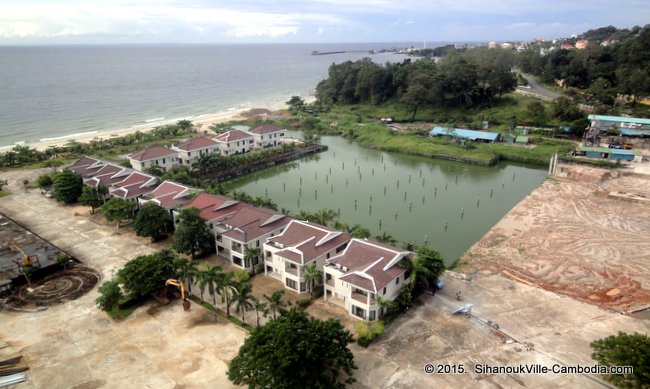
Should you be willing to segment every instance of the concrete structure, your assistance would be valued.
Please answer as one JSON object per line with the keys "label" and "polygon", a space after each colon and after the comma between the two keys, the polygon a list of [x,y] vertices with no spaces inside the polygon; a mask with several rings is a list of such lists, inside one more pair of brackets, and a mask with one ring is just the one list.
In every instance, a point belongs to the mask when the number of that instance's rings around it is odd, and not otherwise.
{"label": "concrete structure", "polygon": [[282,143],[284,138],[286,129],[281,128],[271,124],[265,124],[254,128],[249,132],[254,135],[255,141],[255,147],[260,148],[276,146]]}
{"label": "concrete structure", "polygon": [[619,131],[622,136],[637,137],[650,137],[650,119],[642,118],[625,117],[601,115],[588,115],[588,120],[591,121],[591,127],[599,128],[602,131],[610,129],[615,129]]}
{"label": "concrete structure", "polygon": [[342,253],[327,260],[324,269],[324,299],[335,303],[344,307],[351,316],[365,320],[377,320],[384,314],[383,307],[379,306],[377,296],[386,301],[393,301],[398,297],[401,287],[409,281],[409,273],[403,268],[398,266],[402,260],[409,260],[413,253],[380,243],[357,239],[352,239],[347,247]]}
{"label": "concrete structure", "polygon": [[178,153],[178,164],[181,165],[191,167],[201,156],[210,154],[219,153],[218,142],[205,136],[199,136],[176,144],[171,147],[172,150]]}
{"label": "concrete structure", "polygon": [[305,221],[292,220],[283,232],[277,236],[269,238],[263,247],[264,253],[265,274],[281,281],[285,288],[298,293],[308,292],[308,287],[305,281],[306,266],[314,264],[318,270],[322,270],[326,260],[342,252],[346,247],[351,238],[350,234],[338,231],[316,224]]}
{"label": "concrete structure", "polygon": [[147,168],[153,166],[159,166],[164,173],[173,166],[178,164],[178,152],[175,151],[163,146],[157,145],[152,145],[142,150],[132,153],[127,156],[131,165],[135,170],[142,171]]}
{"label": "concrete structure", "polygon": [[200,216],[204,219],[215,236],[215,240],[217,253],[231,261],[234,265],[248,270],[252,269],[261,262],[261,258],[253,258],[251,262],[245,260],[248,249],[259,248],[262,253],[262,245],[266,239],[281,233],[291,220],[283,214],[267,209],[255,207],[245,203],[222,196],[202,193],[182,208],[196,207],[200,212]]}
{"label": "concrete structure", "polygon": [[249,152],[254,146],[255,142],[255,138],[251,133],[240,130],[232,130],[222,133],[213,139],[217,142],[221,154],[225,156]]}
{"label": "concrete structure", "polygon": [[138,201],[140,206],[145,204],[151,202],[171,212],[173,210],[191,201],[191,196],[196,193],[202,190],[177,183],[172,181],[165,181],[148,194],[139,198]]}
{"label": "concrete structure", "polygon": [[483,131],[477,131],[464,129],[452,128],[435,127],[429,132],[429,136],[449,136],[455,138],[469,139],[474,141],[487,142],[491,143],[500,139],[500,135],[499,133]]}
{"label": "concrete structure", "polygon": [[113,183],[109,189],[109,194],[112,196],[124,199],[136,199],[153,191],[158,186],[158,179],[153,176],[139,172],[133,172],[121,181]]}

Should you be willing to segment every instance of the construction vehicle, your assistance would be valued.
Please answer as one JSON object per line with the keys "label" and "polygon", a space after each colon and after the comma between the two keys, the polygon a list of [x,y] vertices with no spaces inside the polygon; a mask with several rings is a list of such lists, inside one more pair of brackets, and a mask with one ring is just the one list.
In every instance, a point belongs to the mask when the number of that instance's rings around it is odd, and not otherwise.
{"label": "construction vehicle", "polygon": [[24,252],[16,243],[14,240],[8,237],[5,237],[5,240],[9,246],[14,251],[20,252],[22,255],[22,266],[32,266],[38,262],[38,257],[34,256],[31,257]]}
{"label": "construction vehicle", "polygon": [[165,295],[167,291],[167,287],[170,285],[178,287],[181,293],[181,296],[184,310],[187,311],[189,310],[191,305],[189,301],[186,296],[183,282],[179,280],[173,279],[168,279],[165,284],[166,288],[165,289]]}

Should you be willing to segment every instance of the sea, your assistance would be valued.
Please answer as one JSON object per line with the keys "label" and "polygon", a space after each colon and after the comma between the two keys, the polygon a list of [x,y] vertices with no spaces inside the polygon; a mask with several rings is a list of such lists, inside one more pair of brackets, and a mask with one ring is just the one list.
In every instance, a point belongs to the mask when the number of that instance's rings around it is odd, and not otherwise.
{"label": "sea", "polygon": [[[147,127],[174,122],[181,119],[193,119],[258,107],[277,107],[294,95],[305,97],[312,96],[319,81],[326,79],[330,64],[368,57],[379,63],[401,61],[408,57],[392,52],[369,54],[370,50],[380,51],[409,44],[391,43],[339,44],[225,44],[179,45],[175,44],[137,45],[4,46],[0,48],[0,147],[54,140],[61,140],[119,129]],[[342,53],[326,55],[312,55],[312,51],[329,52],[346,51]]]}

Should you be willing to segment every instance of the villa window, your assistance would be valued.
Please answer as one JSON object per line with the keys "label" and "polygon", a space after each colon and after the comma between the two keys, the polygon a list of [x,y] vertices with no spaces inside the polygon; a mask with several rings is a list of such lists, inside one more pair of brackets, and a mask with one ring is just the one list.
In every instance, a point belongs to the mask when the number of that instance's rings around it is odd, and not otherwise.
{"label": "villa window", "polygon": [[163,164],[167,163],[165,162],[165,158],[163,158],[162,161]]}
{"label": "villa window", "polygon": [[369,319],[367,319],[371,321],[375,320],[376,312],[375,310],[371,310],[370,312],[369,310]]}
{"label": "villa window", "polygon": [[326,259],[329,259],[331,257],[331,253],[328,252],[326,255]]}
{"label": "villa window", "polygon": [[260,247],[260,242],[258,239],[256,242],[256,247]]}
{"label": "villa window", "polygon": [[394,284],[398,285],[399,283],[399,276],[396,280],[396,283]]}
{"label": "villa window", "polygon": [[280,133],[280,136],[283,137],[284,135],[284,133]]}
{"label": "villa window", "polygon": [[387,294],[386,293],[386,287],[384,287],[383,290],[383,295]]}
{"label": "villa window", "polygon": [[188,152],[188,157],[191,157],[191,152]]}

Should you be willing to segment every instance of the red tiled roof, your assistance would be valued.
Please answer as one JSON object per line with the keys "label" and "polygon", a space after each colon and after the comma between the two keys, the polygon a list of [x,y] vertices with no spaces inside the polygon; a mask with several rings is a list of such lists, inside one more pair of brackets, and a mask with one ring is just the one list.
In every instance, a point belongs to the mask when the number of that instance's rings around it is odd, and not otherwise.
{"label": "red tiled roof", "polygon": [[132,172],[127,178],[113,184],[110,190],[110,194],[126,199],[133,198],[153,191],[157,184],[157,179],[153,176],[138,172]]}
{"label": "red tiled roof", "polygon": [[147,196],[147,199],[152,200],[165,209],[171,209],[181,204],[188,202],[190,194],[201,190],[170,181],[165,181],[156,188],[156,189]]}
{"label": "red tiled roof", "polygon": [[139,161],[146,161],[163,157],[176,154],[178,153],[166,147],[158,145],[153,145],[128,155],[129,158]]}
{"label": "red tiled roof", "polygon": [[237,141],[254,137],[250,133],[240,130],[230,130],[219,135],[214,139],[223,142],[228,142]]}
{"label": "red tiled roof", "polygon": [[223,196],[207,194],[208,193],[201,193],[189,203],[182,208],[191,208],[193,207],[199,209],[201,217],[208,222],[217,219],[222,218],[229,214],[238,210],[245,205],[243,203]]}
{"label": "red tiled roof", "polygon": [[283,129],[277,126],[270,124],[265,124],[260,126],[256,127],[250,131],[251,133],[260,134],[266,134],[276,132],[284,130]]}
{"label": "red tiled roof", "polygon": [[91,177],[84,180],[84,183],[91,186],[96,187],[100,184],[110,186],[125,179],[127,176],[133,172],[133,170],[121,167],[116,165],[110,164],[106,164],[99,169],[91,175]]}
{"label": "red tiled roof", "polygon": [[342,268],[347,268],[346,274],[340,277],[341,280],[348,282],[358,287],[375,293],[403,274],[405,270],[396,265],[401,259],[412,255],[412,253],[384,244],[357,239],[352,239],[347,248],[340,254],[327,260],[329,264],[338,265]]}
{"label": "red tiled roof", "polygon": [[202,136],[196,137],[183,142],[177,143],[174,147],[182,150],[189,151],[200,149],[209,148],[207,147],[213,146],[217,144],[217,142],[209,138]]}
{"label": "red tiled roof", "polygon": [[106,163],[102,161],[88,156],[84,156],[84,157],[77,161],[69,167],[70,170],[81,175],[85,178],[90,176],[101,168],[104,164]]}
{"label": "red tiled roof", "polygon": [[[347,233],[334,230],[324,226],[307,222],[292,220],[282,234],[269,239],[267,242],[283,249],[276,254],[296,262],[303,264],[309,263],[321,255],[347,242],[351,239],[351,235]],[[295,251],[302,253],[297,255]]]}
{"label": "red tiled roof", "polygon": [[219,223],[230,229],[222,235],[224,235],[242,242],[248,242],[272,231],[287,225],[292,219],[280,213],[274,211],[245,204],[232,216]]}

